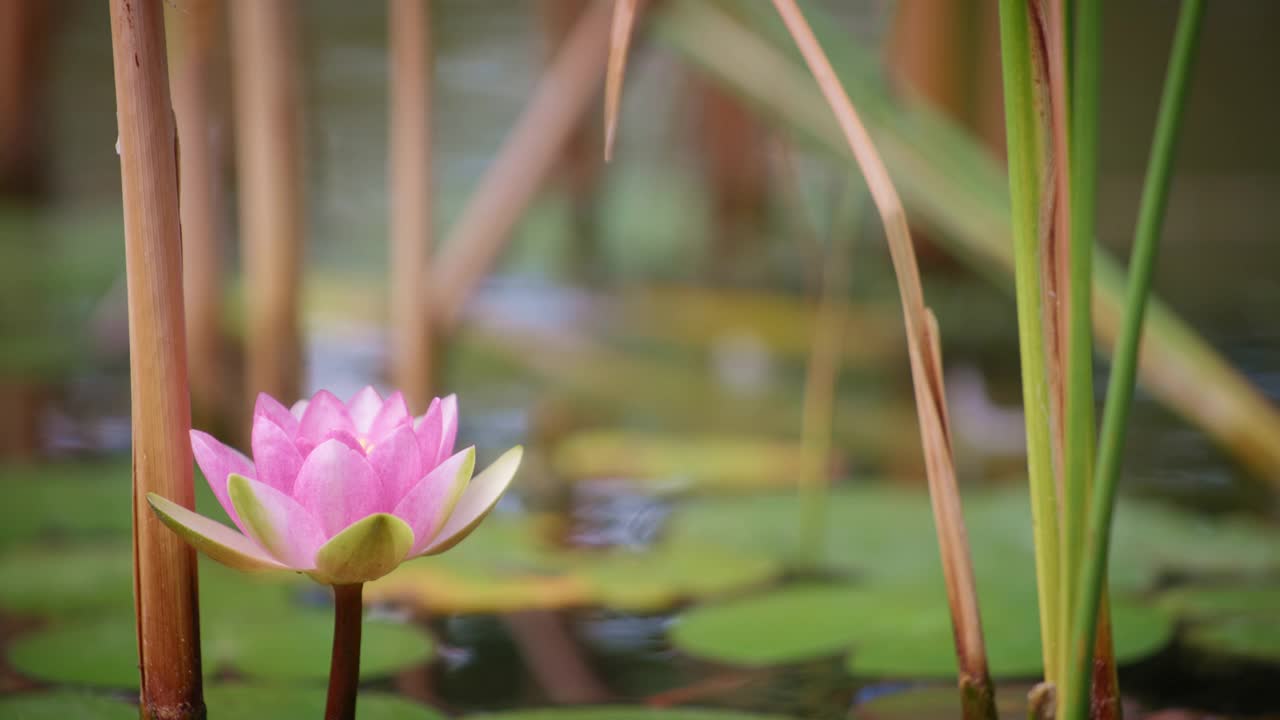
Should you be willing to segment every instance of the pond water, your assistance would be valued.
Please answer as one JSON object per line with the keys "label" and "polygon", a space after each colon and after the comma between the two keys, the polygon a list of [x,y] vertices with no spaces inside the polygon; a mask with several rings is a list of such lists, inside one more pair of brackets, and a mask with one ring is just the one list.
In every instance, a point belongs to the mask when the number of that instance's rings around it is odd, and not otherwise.
{"label": "pond water", "polygon": [[[584,279],[571,272],[573,223],[564,193],[551,189],[531,208],[499,270],[472,304],[446,359],[445,384],[463,399],[462,437],[486,454],[522,441],[532,448],[516,487],[488,528],[436,564],[406,568],[372,591],[366,684],[376,712],[473,712],[566,704],[710,707],[804,718],[948,717],[946,707],[876,704],[913,688],[947,686],[949,642],[891,277],[879,233],[860,232],[855,248],[853,339],[836,397],[832,467],[840,481],[829,499],[820,558],[799,558],[797,443],[811,312],[786,220],[769,226],[765,254],[779,262],[730,288],[703,275],[713,221],[690,148],[688,80],[677,53],[654,42],[629,70],[624,129],[600,198],[601,276]],[[52,195],[36,214],[0,218],[2,241],[47,264],[30,294],[74,288],[50,315],[64,336],[46,356],[56,388],[43,421],[54,465],[0,464],[12,500],[0,512],[0,704],[50,688],[88,689],[95,700],[128,697],[132,667],[128,574],[127,371],[122,313],[118,172],[106,7],[78,0],[60,10],[49,88]],[[1126,626],[1121,682],[1134,709],[1185,708],[1231,714],[1280,713],[1280,541],[1275,490],[1234,463],[1202,430],[1140,393],[1129,436],[1122,521],[1112,578]],[[1257,1],[1214,5],[1209,12],[1156,284],[1160,295],[1273,402],[1280,401],[1280,298],[1273,204],[1280,191],[1280,104],[1263,92],[1280,60],[1280,4]],[[307,386],[345,394],[384,377],[386,226],[385,14],[381,4],[308,0],[304,12],[308,219]],[[928,265],[924,284],[942,322],[967,508],[995,663],[1015,712],[1038,663],[1026,500],[1022,493],[1014,309],[1004,291],[952,261]],[[544,53],[535,4],[443,0],[433,3],[438,46],[435,157],[441,237],[489,163],[534,86]],[[205,657],[221,717],[232,717],[246,686],[275,682],[305,696],[279,716],[307,716],[324,678],[327,595],[305,584],[254,586],[204,563]],[[1123,256],[1131,229],[1174,4],[1143,0],[1108,6],[1100,240]],[[878,47],[891,13],[890,2],[841,4],[837,18],[857,41]],[[243,593],[274,598],[254,612],[311,638],[304,644],[279,634],[255,644],[234,622]],[[837,175],[815,151],[799,151],[804,182],[827,194]]]}

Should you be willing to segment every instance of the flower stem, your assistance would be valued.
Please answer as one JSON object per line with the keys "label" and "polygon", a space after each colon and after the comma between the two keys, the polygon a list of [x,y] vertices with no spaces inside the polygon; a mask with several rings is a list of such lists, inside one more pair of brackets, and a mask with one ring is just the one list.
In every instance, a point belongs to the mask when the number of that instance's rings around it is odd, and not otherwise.
{"label": "flower stem", "polygon": [[362,620],[362,583],[334,586],[335,608],[334,636],[325,720],[354,720],[359,679],[359,666]]}

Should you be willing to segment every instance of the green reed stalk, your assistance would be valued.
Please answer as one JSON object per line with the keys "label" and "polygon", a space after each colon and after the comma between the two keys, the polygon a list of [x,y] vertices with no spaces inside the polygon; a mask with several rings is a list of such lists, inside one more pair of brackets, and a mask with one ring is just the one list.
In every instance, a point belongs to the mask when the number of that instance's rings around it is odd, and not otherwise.
{"label": "green reed stalk", "polygon": [[1072,636],[1071,684],[1066,701],[1066,720],[1084,720],[1088,707],[1092,641],[1097,626],[1098,604],[1106,569],[1115,492],[1135,381],[1143,322],[1168,195],[1175,147],[1204,9],[1204,0],[1183,0],[1163,92],[1136,228],[1123,325],[1114,353],[1101,432],[1095,485],[1092,492]]}
{"label": "green reed stalk", "polygon": [[1068,596],[1062,608],[1064,628],[1070,621],[1085,529],[1085,520],[1094,459],[1094,404],[1092,306],[1092,259],[1096,222],[1098,111],[1098,92],[1100,68],[1100,0],[1075,0],[1072,4],[1075,14],[1069,48],[1071,58],[1068,89],[1071,95],[1069,116],[1070,228],[1066,386],[1066,446],[1064,450],[1064,566]]}
{"label": "green reed stalk", "polygon": [[1000,0],[1000,24],[1015,262],[1015,281],[1031,495],[1042,644],[1046,680],[1055,684],[1058,678],[1058,648],[1061,635],[1059,604],[1060,596],[1058,510],[1050,447],[1050,407],[1044,339],[1039,232],[1039,187],[1042,170],[1031,69],[1033,65],[1029,33],[1029,19],[1025,0]]}

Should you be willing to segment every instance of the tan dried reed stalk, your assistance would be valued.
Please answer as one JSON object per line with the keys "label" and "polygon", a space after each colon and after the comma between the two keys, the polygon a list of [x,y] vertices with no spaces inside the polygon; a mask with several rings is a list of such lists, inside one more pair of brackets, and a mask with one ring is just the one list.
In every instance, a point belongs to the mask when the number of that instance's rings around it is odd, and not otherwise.
{"label": "tan dried reed stalk", "polygon": [[230,20],[239,188],[240,226],[246,316],[246,408],[252,408],[257,393],[266,392],[278,398],[291,399],[300,396],[302,357],[299,323],[299,291],[304,239],[302,167],[302,116],[298,66],[297,5],[295,0],[230,0]]}
{"label": "tan dried reed stalk", "polygon": [[433,83],[433,52],[431,42],[430,9],[426,0],[392,0],[389,7],[390,75],[389,177],[391,228],[390,248],[392,355],[391,364],[393,384],[404,393],[411,408],[424,412],[433,393],[432,314],[428,305],[433,211],[431,135],[431,99]]}
{"label": "tan dried reed stalk", "polygon": [[111,0],[110,8],[124,215],[130,351],[133,452],[134,581],[141,678],[140,704],[143,717],[170,720],[201,720],[206,716],[202,694],[195,552],[159,522],[146,505],[146,493],[154,491],[189,508],[193,507],[192,459],[188,436],[190,416],[184,331],[176,137],[170,100],[161,0]]}

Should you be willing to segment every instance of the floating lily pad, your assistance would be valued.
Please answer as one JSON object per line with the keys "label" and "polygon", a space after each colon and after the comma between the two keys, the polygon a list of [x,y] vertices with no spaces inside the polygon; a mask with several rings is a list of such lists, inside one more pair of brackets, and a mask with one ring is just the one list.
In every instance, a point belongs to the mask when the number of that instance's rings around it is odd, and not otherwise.
{"label": "floating lily pad", "polygon": [[127,460],[86,463],[8,464],[0,467],[0,486],[5,487],[6,501],[0,504],[0,545],[23,540],[108,535],[127,537],[131,526],[129,485],[130,469]]}
{"label": "floating lily pad", "polygon": [[65,720],[71,718],[78,720],[138,720],[137,706],[115,699],[93,695],[78,691],[54,691],[21,694],[0,698],[0,716],[9,720]]}
{"label": "floating lily pad", "polygon": [[554,708],[510,711],[466,716],[468,720],[786,720],[785,717],[774,715],[758,715],[725,710],[686,708],[659,709],[628,706],[599,706],[592,707]]}
{"label": "floating lily pad", "polygon": [[[217,685],[206,687],[205,696],[209,718],[271,718],[277,720],[312,720],[323,716],[326,702],[325,688],[265,687],[235,684],[231,685]],[[400,697],[384,693],[363,691],[358,695],[356,720],[443,720],[444,716],[436,710]]]}
{"label": "floating lily pad", "polygon": [[[44,617],[71,617],[91,614],[125,616],[133,608],[132,555],[126,538],[96,544],[80,543],[69,545],[16,545],[0,550],[0,609]],[[290,595],[301,583],[299,577],[281,573],[277,576],[247,576],[202,557],[199,562],[201,606],[209,616],[227,615],[245,611],[261,616],[269,613],[280,614],[290,611]]]}
{"label": "floating lily pad", "polygon": [[[725,604],[700,607],[679,618],[671,633],[675,645],[694,655],[732,664],[760,666],[797,662],[835,654],[852,647],[848,665],[853,674],[896,677],[952,677],[956,671],[952,631],[944,594],[854,586],[798,586]],[[1038,616],[1034,596],[1015,597],[982,595],[984,633],[992,674],[1005,677],[1030,676],[1041,671]],[[1113,610],[1118,658],[1123,662],[1150,654],[1165,644],[1172,635],[1172,624],[1161,611],[1115,602]]]}
{"label": "floating lily pad", "polygon": [[[0,465],[0,487],[5,487],[6,501],[0,505],[0,547],[13,543],[37,540],[43,542],[103,538],[128,538],[132,529],[130,460],[124,458],[85,462],[65,462]],[[197,471],[194,477],[197,511],[225,523],[230,523],[202,476]]]}
{"label": "floating lily pad", "polygon": [[713,545],[664,544],[651,550],[637,552],[615,551],[599,554],[584,554],[573,561],[572,572],[585,580],[596,603],[618,610],[630,612],[656,612],[670,607],[685,599],[707,599],[767,583],[780,575],[781,565],[772,558],[727,550]]}
{"label": "floating lily pad", "polygon": [[[231,668],[254,678],[283,681],[304,680],[322,681],[327,677],[333,622],[327,613],[307,610],[261,616],[244,607],[241,612],[220,616],[206,612],[202,628],[203,671],[209,676]],[[132,617],[69,623],[23,635],[10,644],[9,660],[19,672],[37,679],[95,687],[133,688],[138,682],[136,646]],[[361,676],[367,678],[385,676],[403,668],[427,661],[433,652],[430,639],[413,628],[382,622],[366,621],[362,636]]]}
{"label": "floating lily pad", "polygon": [[[619,301],[620,318],[610,317],[610,328],[625,328],[627,333],[675,343],[703,346],[729,335],[750,335],[770,350],[796,358],[804,358],[811,352],[816,306],[805,298],[751,291],[697,288],[659,287],[623,293]],[[881,362],[903,356],[901,330],[891,307],[880,309],[864,305],[852,311],[841,356],[855,362]]]}
{"label": "floating lily pad", "polygon": [[[853,674],[883,677],[955,677],[957,670],[953,643],[954,638],[944,598],[931,609],[923,602],[917,611],[893,611],[861,637],[847,660],[847,667]],[[1043,671],[1039,633],[1038,612],[1033,597],[1011,605],[983,596],[982,601],[983,629],[991,673],[998,677],[1035,677]],[[1169,617],[1157,609],[1132,604],[1113,598],[1112,615],[1116,659],[1122,664],[1150,656],[1169,643],[1175,629]]]}
{"label": "floating lily pad", "polygon": [[1241,616],[1194,625],[1185,635],[1184,640],[1190,646],[1208,654],[1271,663],[1280,662],[1280,624],[1273,613],[1268,615],[1253,615]]}
{"label": "floating lily pad", "polygon": [[768,666],[838,654],[846,650],[866,627],[866,619],[856,616],[868,610],[867,594],[857,587],[826,587],[813,585],[792,587],[729,603],[701,607],[681,615],[671,629],[671,638],[676,646],[696,656],[743,666]]}
{"label": "floating lily pad", "polygon": [[765,583],[780,574],[781,565],[771,557],[728,550],[708,542],[663,543],[648,549],[563,550],[546,546],[533,521],[494,518],[449,554],[407,562],[393,573],[366,586],[367,600],[405,603],[425,613],[492,612],[599,605],[631,612],[659,611],[686,599],[711,597]]}
{"label": "floating lily pad", "polygon": [[1201,620],[1221,619],[1236,616],[1254,616],[1280,623],[1280,586],[1231,586],[1219,587],[1189,586],[1163,593],[1159,600],[1161,606],[1180,616]]}
{"label": "floating lily pad", "polygon": [[562,441],[556,448],[553,458],[554,467],[560,475],[572,479],[626,478],[639,481],[684,482],[702,490],[727,490],[795,487],[797,470],[804,464],[800,443],[775,438],[727,435],[665,434],[616,430],[594,430],[575,434]]}
{"label": "floating lily pad", "polygon": [[31,545],[13,546],[0,550],[0,607],[10,611],[43,616],[75,615],[91,612],[112,612],[127,613],[133,602],[132,561],[128,540],[72,546]]}
{"label": "floating lily pad", "polygon": [[[1280,531],[1246,520],[1211,520],[1155,504],[1128,499],[1119,503],[1110,564],[1111,587],[1118,592],[1147,589],[1162,572],[1258,574],[1280,568]],[[924,491],[865,486],[833,490],[826,504],[826,566],[851,573],[870,583],[931,590],[941,587],[941,570],[928,496]],[[1020,594],[1034,588],[1034,554],[1028,497],[1022,487],[964,493],[963,504],[979,587]],[[677,509],[670,534],[676,539],[701,539],[786,560],[795,558],[801,513],[797,497],[788,495],[703,499]]]}

